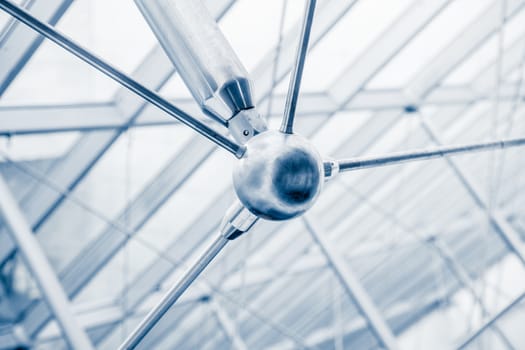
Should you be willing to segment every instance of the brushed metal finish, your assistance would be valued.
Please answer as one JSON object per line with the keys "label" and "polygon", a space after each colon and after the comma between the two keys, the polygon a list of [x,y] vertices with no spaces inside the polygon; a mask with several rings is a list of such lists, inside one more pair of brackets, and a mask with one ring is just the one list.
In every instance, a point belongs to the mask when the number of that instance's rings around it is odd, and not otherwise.
{"label": "brushed metal finish", "polygon": [[285,111],[280,130],[282,133],[293,134],[293,125],[296,111],[297,101],[299,96],[300,88],[308,46],[314,15],[316,4],[316,0],[308,0],[306,5],[304,18],[300,37],[300,41],[296,55],[296,59],[290,80],[290,83],[285,107]]}
{"label": "brushed metal finish", "polygon": [[223,219],[218,235],[212,240],[206,248],[187,268],[177,281],[131,333],[119,347],[119,350],[131,350],[135,349],[153,328],[190,286],[201,273],[211,262],[215,257],[226,245],[229,241],[238,237],[249,230],[258,221],[257,217],[250,215],[242,205],[235,201],[226,213]]}
{"label": "brushed metal finish", "polygon": [[508,139],[477,143],[454,146],[444,146],[425,149],[407,151],[378,156],[374,156],[339,160],[330,164],[326,164],[325,167],[332,167],[335,172],[337,166],[339,167],[338,171],[343,172],[367,168],[373,168],[415,161],[426,160],[454,155],[467,154],[471,153],[518,147],[525,145],[525,138],[515,138],[513,139]]}
{"label": "brushed metal finish", "polygon": [[71,53],[128,89],[179,121],[183,124],[191,128],[214,143],[235,155],[237,157],[241,157],[244,151],[243,147],[227,137],[220,132],[188,114],[175,106],[158,94],[127,75],[81,46],[71,39],[52,27],[33,16],[25,10],[9,1],[2,0],[0,3],[0,9],[4,11],[45,37]]}
{"label": "brushed metal finish", "polygon": [[[252,94],[252,85],[248,73],[219,27],[205,4],[200,0],[134,0],[139,9],[181,77],[204,113],[228,128],[236,141],[243,143],[252,136],[267,129],[264,121],[255,110]],[[230,126],[231,119],[235,119],[234,123]],[[249,110],[253,112],[244,113]]]}
{"label": "brushed metal finish", "polygon": [[224,247],[228,243],[228,239],[221,234],[219,234],[211,241],[204,252],[200,254],[197,258],[180,277],[177,281],[168,291],[154,308],[150,310],[148,314],[124,341],[119,347],[119,350],[131,350],[136,348],[146,336],[160,320],[170,309],[173,305],[190,286],[194,281]]}
{"label": "brushed metal finish", "polygon": [[286,220],[297,216],[303,213],[313,205],[321,190],[324,179],[324,170],[321,156],[308,140],[296,134],[287,134],[275,131],[266,131],[250,139],[246,144],[247,150],[234,170],[233,177],[234,188],[242,204],[255,215],[262,218],[272,220]]}

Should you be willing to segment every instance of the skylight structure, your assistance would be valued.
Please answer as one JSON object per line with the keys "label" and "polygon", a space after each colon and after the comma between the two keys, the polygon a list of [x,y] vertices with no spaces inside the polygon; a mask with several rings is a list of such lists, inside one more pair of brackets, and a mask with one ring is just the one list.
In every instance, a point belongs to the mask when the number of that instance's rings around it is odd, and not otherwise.
{"label": "skylight structure", "polygon": [[525,42],[525,0],[338,1],[160,0],[113,1],[57,0],[16,1],[0,0],[0,214],[0,348],[201,349],[311,349],[420,349],[518,349],[525,346],[520,328],[525,291],[525,222],[522,214],[525,129],[523,121]]}

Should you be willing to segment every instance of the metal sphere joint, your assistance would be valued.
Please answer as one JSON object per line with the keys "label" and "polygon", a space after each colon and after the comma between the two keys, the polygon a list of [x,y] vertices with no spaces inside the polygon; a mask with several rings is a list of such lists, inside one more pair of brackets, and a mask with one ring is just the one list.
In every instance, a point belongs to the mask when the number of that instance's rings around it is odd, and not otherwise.
{"label": "metal sphere joint", "polygon": [[251,138],[246,144],[246,151],[233,172],[233,181],[235,190],[239,199],[248,210],[259,217],[271,220],[286,220],[300,215],[310,208],[320,193],[324,179],[324,172],[322,159],[317,151],[307,139],[295,134],[287,134],[275,131],[266,131]]}

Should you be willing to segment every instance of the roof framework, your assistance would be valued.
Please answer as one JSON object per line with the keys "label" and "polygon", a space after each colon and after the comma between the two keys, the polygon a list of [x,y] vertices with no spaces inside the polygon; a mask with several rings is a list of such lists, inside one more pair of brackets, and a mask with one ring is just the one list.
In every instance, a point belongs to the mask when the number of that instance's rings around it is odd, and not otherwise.
{"label": "roof framework", "polygon": [[[410,348],[414,342],[435,343],[432,331],[454,320],[457,331],[442,337],[436,348],[474,348],[488,343],[515,349],[525,346],[511,325],[523,304],[525,218],[523,214],[523,159],[519,148],[504,151],[359,171],[330,183],[309,216],[316,228],[299,220],[283,224],[265,222],[227,248],[142,342],[142,348],[335,348]],[[67,63],[38,35],[2,14],[0,28],[0,134],[5,138],[0,169],[43,253],[48,257],[79,325],[97,348],[115,349],[211,237],[232,197],[229,156],[128,91],[88,72],[77,78],[96,81],[90,87],[77,87],[86,98],[38,96],[36,69],[47,62],[74,70],[81,64]],[[333,157],[356,156],[525,135],[523,118],[525,43],[525,0],[442,0],[416,1],[328,0],[318,1],[295,128]],[[287,4],[287,23],[279,34],[277,21],[261,15],[267,23],[260,31],[277,34],[260,47],[243,38],[253,34],[242,18],[255,20],[248,0],[205,1],[250,69],[259,108],[277,128],[284,110],[285,91],[301,23],[299,5]],[[70,339],[59,329],[60,319],[40,293],[22,258],[23,248],[13,241],[4,222],[0,231],[0,350],[27,343],[38,348],[66,347]],[[151,46],[128,49],[140,57],[132,64],[114,55],[115,62],[133,78],[172,101],[177,106],[204,121],[161,48],[151,40],[145,23],[129,20]],[[21,2],[33,15],[89,43],[72,23],[88,1],[35,1]],[[93,17],[114,11],[118,9],[93,6]],[[275,16],[283,7],[283,0],[268,6]],[[370,29],[358,17],[373,14]],[[136,17],[129,8],[121,13]],[[107,91],[101,99],[98,90]]]}

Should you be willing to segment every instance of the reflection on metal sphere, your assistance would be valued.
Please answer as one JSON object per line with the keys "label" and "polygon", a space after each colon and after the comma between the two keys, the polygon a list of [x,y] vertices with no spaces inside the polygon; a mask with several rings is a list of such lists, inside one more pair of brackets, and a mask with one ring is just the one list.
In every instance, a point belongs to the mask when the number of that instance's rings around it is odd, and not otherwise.
{"label": "reflection on metal sphere", "polygon": [[323,183],[323,164],[319,154],[309,141],[300,136],[293,134],[286,134],[275,131],[267,131],[250,139],[246,145],[247,149],[234,171],[233,176],[234,187],[240,200],[246,208],[259,217],[272,220],[284,220],[292,218],[303,213],[312,206],[320,191]]}

